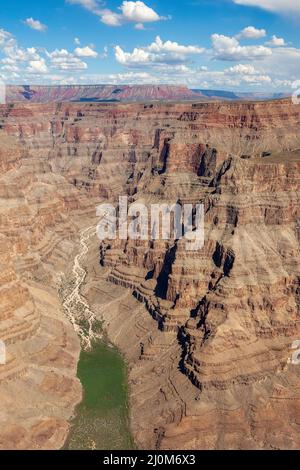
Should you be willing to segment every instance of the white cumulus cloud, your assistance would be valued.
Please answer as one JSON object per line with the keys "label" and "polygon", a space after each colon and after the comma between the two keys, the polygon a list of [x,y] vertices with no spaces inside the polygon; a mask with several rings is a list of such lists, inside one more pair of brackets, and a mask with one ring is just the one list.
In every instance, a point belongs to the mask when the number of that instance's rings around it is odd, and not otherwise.
{"label": "white cumulus cloud", "polygon": [[97,1],[95,0],[66,0],[67,3],[72,4],[76,4],[81,6],[91,11],[96,11],[99,6]]}
{"label": "white cumulus cloud", "polygon": [[217,59],[227,61],[238,61],[243,60],[262,59],[272,54],[272,50],[267,47],[259,45],[249,46],[242,46],[236,38],[218,34],[212,34],[212,41],[214,58]]}
{"label": "white cumulus cloud", "polygon": [[47,52],[47,56],[48,56],[51,62],[51,67],[60,70],[65,70],[63,71],[71,70],[75,71],[84,70],[88,67],[86,63],[82,61],[79,57],[77,57],[72,53],[71,53],[65,49],[57,49],[51,52]]}
{"label": "white cumulus cloud", "polygon": [[115,13],[110,10],[103,10],[103,12],[101,14],[101,22],[109,26],[114,26],[114,27],[123,25],[122,24],[122,15],[117,13]]}
{"label": "white cumulus cloud", "polygon": [[12,37],[11,33],[8,32],[2,29],[0,29],[0,46],[4,45],[8,40],[12,38]]}
{"label": "white cumulus cloud", "polygon": [[144,2],[140,1],[123,1],[122,6],[121,4],[120,9],[125,20],[132,22],[138,23],[142,23],[155,22],[160,20],[160,16],[151,8],[147,6]]}
{"label": "white cumulus cloud", "polygon": [[131,52],[126,52],[119,46],[115,46],[115,59],[121,64],[128,67],[134,67],[169,64],[178,64],[186,62],[190,55],[195,55],[203,53],[204,49],[198,46],[192,45],[182,45],[176,42],[170,41],[163,42],[158,35],[153,43],[144,47],[136,48]]}
{"label": "white cumulus cloud", "polygon": [[233,0],[237,5],[251,6],[258,7],[272,12],[287,13],[300,13],[300,4],[299,0]]}
{"label": "white cumulus cloud", "polygon": [[282,38],[280,38],[275,35],[273,35],[271,40],[267,42],[267,45],[275,47],[284,47],[286,44],[284,39]]}
{"label": "white cumulus cloud", "polygon": [[85,46],[87,47],[77,47],[74,52],[77,57],[81,57],[94,58],[98,57],[98,53],[93,49],[89,46]]}
{"label": "white cumulus cloud", "polygon": [[252,26],[249,26],[245,28],[237,35],[238,40],[239,39],[257,39],[264,38],[266,35],[266,30],[264,29],[258,29]]}
{"label": "white cumulus cloud", "polygon": [[104,7],[106,2],[99,2],[95,0],[66,0],[67,3],[79,5],[100,17],[101,22],[107,25],[116,27],[126,23],[136,23],[136,29],[143,29],[144,23],[151,23],[170,18],[161,16],[152,8],[147,5],[142,1],[134,1],[124,0],[116,12]]}
{"label": "white cumulus cloud", "polygon": [[47,26],[38,20],[35,20],[31,17],[24,20],[24,23],[32,29],[42,32],[46,31],[47,27]]}
{"label": "white cumulus cloud", "polygon": [[42,74],[47,73],[48,69],[47,64],[46,66],[45,60],[46,59],[42,58],[38,60],[33,60],[29,61],[29,65],[27,68],[27,72],[35,74],[35,73]]}
{"label": "white cumulus cloud", "polygon": [[15,43],[11,42],[13,43],[10,43],[4,47],[4,52],[8,58],[14,61],[15,62],[23,62],[30,61],[30,60],[37,61],[41,59],[40,55],[35,47],[25,48],[20,47]]}
{"label": "white cumulus cloud", "polygon": [[19,67],[16,65],[5,65],[0,68],[3,70],[9,72],[19,72]]}

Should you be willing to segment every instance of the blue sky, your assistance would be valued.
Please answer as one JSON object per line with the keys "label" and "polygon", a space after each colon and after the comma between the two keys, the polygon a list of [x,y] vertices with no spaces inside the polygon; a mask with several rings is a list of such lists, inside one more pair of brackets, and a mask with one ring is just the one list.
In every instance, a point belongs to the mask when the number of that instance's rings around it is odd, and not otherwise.
{"label": "blue sky", "polygon": [[160,83],[183,84],[193,88],[207,88],[250,91],[290,91],[295,81],[300,80],[300,0],[156,0],[134,1],[112,0],[43,0],[11,0],[2,3],[0,21],[0,78],[7,83],[75,84],[84,83]]}

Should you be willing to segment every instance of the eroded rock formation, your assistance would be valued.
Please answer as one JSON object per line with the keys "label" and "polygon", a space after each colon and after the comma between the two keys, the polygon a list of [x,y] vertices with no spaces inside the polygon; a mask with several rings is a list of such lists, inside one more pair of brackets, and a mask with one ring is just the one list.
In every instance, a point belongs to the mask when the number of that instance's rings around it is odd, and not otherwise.
{"label": "eroded rock formation", "polygon": [[[195,92],[184,86],[156,85],[68,85],[48,86],[29,85],[25,86],[8,86],[6,89],[8,102],[30,102],[37,103],[60,102],[120,102],[140,102],[160,100],[168,101],[201,99],[203,95]],[[206,96],[206,100],[210,99]]]}
{"label": "eroded rock formation", "polygon": [[[134,437],[139,446],[164,449],[185,448],[297,448],[300,444],[300,368],[290,363],[292,341],[300,339],[300,225],[300,108],[285,100],[264,103],[157,104],[147,105],[54,104],[42,105],[17,104],[1,107],[1,250],[1,335],[8,344],[8,361],[0,370],[1,418],[5,425],[0,436],[0,447],[58,448],[65,439],[74,404],[80,399],[80,387],[75,378],[78,342],[63,315],[56,292],[60,273],[65,272],[80,228],[94,220],[96,205],[104,200],[117,202],[119,196],[127,194],[132,202],[157,203],[203,203],[205,207],[205,245],[201,251],[186,251],[185,241],[115,241],[99,245],[96,239],[87,263],[90,275],[85,294],[105,321],[109,335],[124,352],[130,364],[131,414]],[[123,292],[130,294],[118,305],[102,308]],[[41,403],[28,402],[29,395]],[[13,415],[8,412],[15,400]],[[22,397],[16,394],[22,387]]]}

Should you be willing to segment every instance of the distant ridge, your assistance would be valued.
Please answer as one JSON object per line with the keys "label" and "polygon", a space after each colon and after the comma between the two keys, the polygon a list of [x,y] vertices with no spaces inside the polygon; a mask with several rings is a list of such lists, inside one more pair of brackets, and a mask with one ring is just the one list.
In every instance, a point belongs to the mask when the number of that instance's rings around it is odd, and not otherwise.
{"label": "distant ridge", "polygon": [[199,98],[198,94],[184,86],[160,85],[115,85],[69,85],[47,86],[23,85],[25,86],[7,86],[7,102],[31,102],[35,103],[56,102],[109,102],[158,101],[191,100]]}
{"label": "distant ridge", "polygon": [[291,95],[287,93],[278,93],[256,92],[236,92],[220,90],[193,89],[192,91],[200,96],[205,97],[211,99],[218,99],[234,101],[243,100],[256,100],[254,101],[262,100],[266,100],[281,99],[286,98]]}
{"label": "distant ridge", "polygon": [[16,102],[29,102],[36,103],[59,102],[102,102],[106,103],[121,102],[140,102],[163,101],[199,101],[226,100],[230,101],[247,100],[268,100],[285,98],[290,95],[286,93],[245,93],[217,90],[191,89],[185,86],[167,85],[55,85],[51,86],[45,85],[21,85],[19,86],[9,85],[6,90],[7,94],[7,102],[11,103]]}

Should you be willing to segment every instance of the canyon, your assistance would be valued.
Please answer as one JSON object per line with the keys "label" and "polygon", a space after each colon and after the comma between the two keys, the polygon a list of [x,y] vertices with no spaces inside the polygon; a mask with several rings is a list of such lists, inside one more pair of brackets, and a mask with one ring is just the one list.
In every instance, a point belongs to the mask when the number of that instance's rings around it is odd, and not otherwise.
{"label": "canyon", "polygon": [[118,240],[101,242],[96,236],[87,239],[88,249],[82,262],[87,273],[81,293],[89,308],[83,308],[81,320],[86,322],[85,309],[102,322],[109,339],[123,354],[128,366],[131,430],[137,447],[143,449],[295,449],[300,447],[300,368],[290,362],[293,341],[300,339],[300,107],[289,100],[259,102],[89,103],[36,103],[18,102],[0,106],[0,250],[1,274],[0,297],[0,338],[7,346],[7,362],[0,366],[0,449],[59,449],[65,444],[76,405],[82,400],[82,388],[76,374],[81,343],[63,307],[64,300],[75,288],[73,262],[80,251],[80,241],[85,229],[97,225],[96,208],[102,201],[116,204],[120,195],[127,195],[131,203],[203,203],[205,208],[205,245],[200,251],[185,251],[185,240]]}

